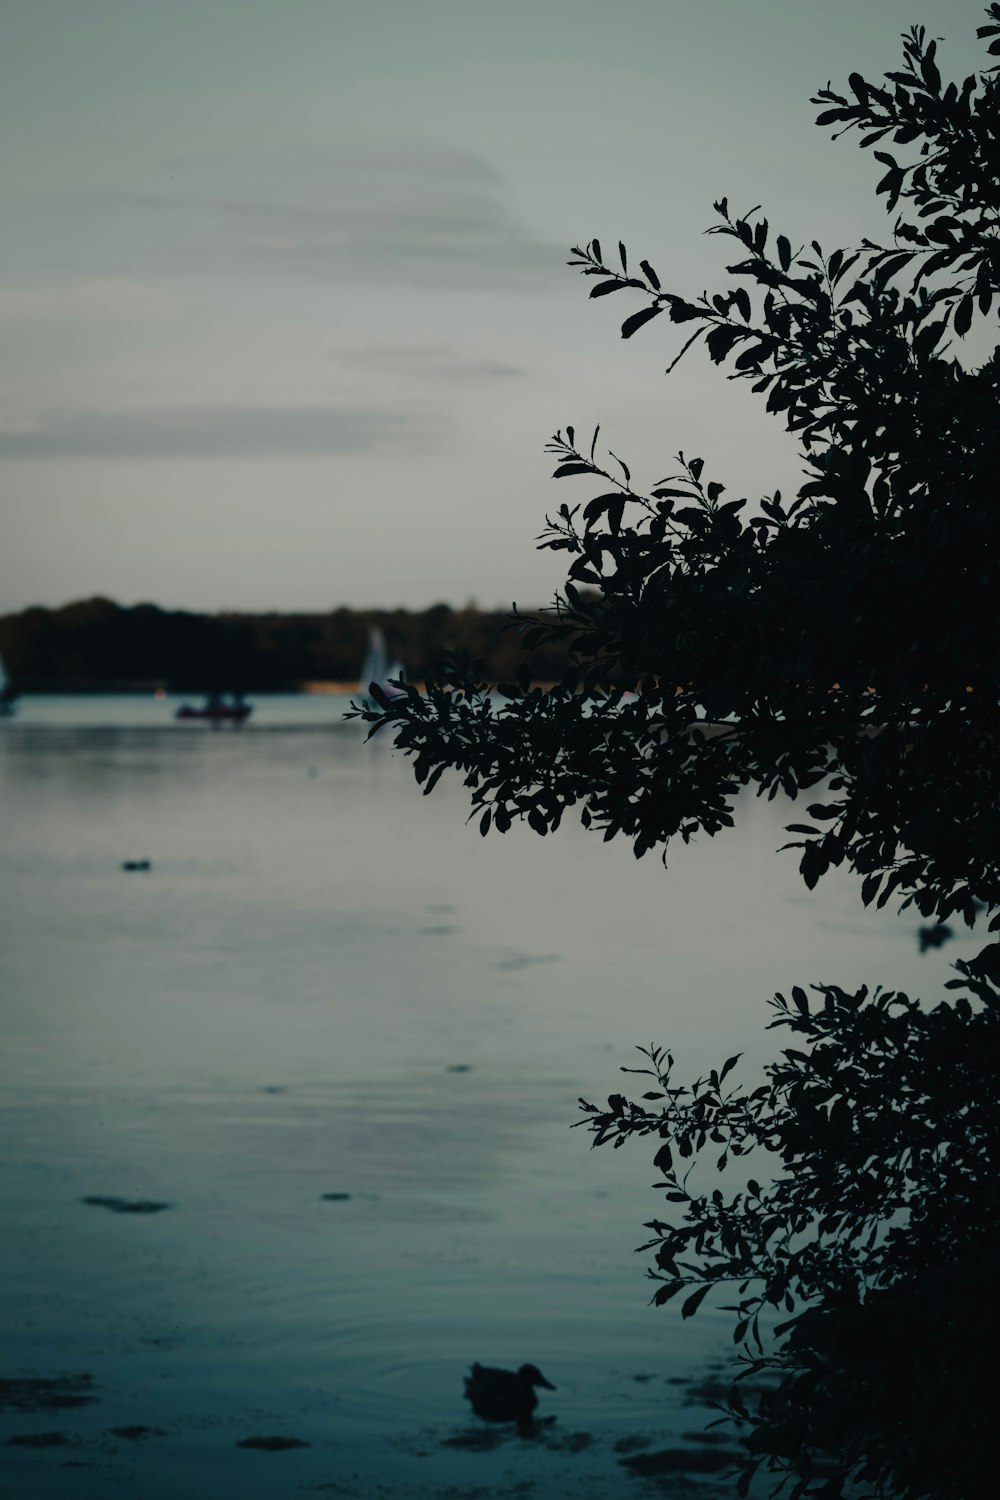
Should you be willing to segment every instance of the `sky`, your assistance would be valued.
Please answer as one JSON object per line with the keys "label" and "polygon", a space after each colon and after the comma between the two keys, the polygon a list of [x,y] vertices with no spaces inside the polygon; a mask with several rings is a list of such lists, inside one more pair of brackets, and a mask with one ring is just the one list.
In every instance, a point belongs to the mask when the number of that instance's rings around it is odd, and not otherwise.
{"label": "sky", "polygon": [[585,479],[553,481],[544,442],[559,428],[593,429],[631,465],[638,488],[673,472],[676,451],[699,455],[734,497],[794,488],[800,469],[796,446],[750,392],[694,352],[666,378],[681,332],[662,319],[626,343],[618,332],[631,294],[588,302],[589,283],[566,265],[571,245],[596,237],[653,263],[665,289],[690,295],[727,286],[725,240],[702,237],[719,196],[741,211],[759,204],[795,244],[818,238],[828,252],[890,227],[872,190],[881,170],[868,153],[814,125],[810,94],[856,69],[872,79],[900,63],[900,32],[917,22],[942,38],[942,73],[961,77],[987,61],[974,29],[986,19],[976,0],[535,0],[0,0],[0,185],[0,613],[94,595],[202,610],[282,610],[546,602],[562,581],[561,554],[536,550],[546,512],[592,494]]}

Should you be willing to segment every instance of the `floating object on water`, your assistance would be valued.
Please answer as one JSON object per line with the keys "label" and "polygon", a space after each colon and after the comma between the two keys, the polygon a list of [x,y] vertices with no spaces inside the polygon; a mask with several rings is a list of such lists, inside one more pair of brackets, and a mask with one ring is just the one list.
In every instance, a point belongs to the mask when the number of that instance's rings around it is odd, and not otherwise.
{"label": "floating object on water", "polygon": [[465,1381],[465,1398],[469,1400],[475,1414],[485,1420],[495,1422],[516,1422],[521,1435],[529,1435],[534,1429],[533,1414],[538,1402],[535,1387],[540,1386],[550,1390],[556,1389],[533,1364],[524,1364],[515,1371],[489,1367],[474,1363]]}
{"label": "floating object on water", "polygon": [[141,860],[127,860],[122,862],[121,868],[125,871],[149,871],[152,867],[150,859],[143,859]]}
{"label": "floating object on water", "polygon": [[0,1411],[11,1410],[30,1412],[80,1407],[101,1399],[94,1393],[95,1382],[93,1375],[85,1372],[51,1377],[0,1378]]}
{"label": "floating object on water", "polygon": [[165,1202],[138,1199],[130,1200],[115,1196],[94,1195],[83,1197],[80,1201],[86,1205],[102,1207],[117,1213],[130,1214],[154,1214],[168,1209],[171,1205]]}
{"label": "floating object on water", "polygon": [[328,1192],[321,1195],[322,1201],[349,1201],[352,1195],[348,1192],[340,1191],[338,1192]]}
{"label": "floating object on water", "polygon": [[252,714],[252,705],[245,702],[242,693],[233,694],[231,702],[217,693],[210,693],[202,707],[197,708],[185,703],[176,710],[175,718],[179,720],[203,720],[216,724],[226,721],[242,723]]}
{"label": "floating object on water", "polygon": [[308,1442],[297,1438],[279,1435],[252,1437],[237,1441],[235,1445],[242,1448],[269,1451],[283,1451],[311,1446]]}

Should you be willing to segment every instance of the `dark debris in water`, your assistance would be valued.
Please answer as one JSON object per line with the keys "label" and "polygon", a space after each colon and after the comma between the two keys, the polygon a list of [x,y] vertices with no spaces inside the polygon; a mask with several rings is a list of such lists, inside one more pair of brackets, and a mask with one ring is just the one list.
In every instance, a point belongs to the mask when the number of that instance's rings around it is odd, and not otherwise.
{"label": "dark debris in water", "polygon": [[80,1201],[87,1205],[102,1207],[116,1213],[149,1215],[161,1212],[172,1206],[167,1202],[139,1199],[126,1199],[118,1196],[98,1195],[84,1196]]}
{"label": "dark debris in water", "polygon": [[457,1063],[447,1065],[447,1072],[458,1074],[472,1072],[472,1065],[465,1063]]}
{"label": "dark debris in water", "polygon": [[0,1378],[0,1410],[39,1411],[81,1407],[100,1399],[94,1392],[94,1377],[87,1372],[46,1378]]}
{"label": "dark debris in water", "polygon": [[16,1446],[33,1448],[37,1449],[68,1445],[70,1440],[66,1435],[60,1432],[38,1432],[11,1435],[6,1441],[6,1446]]}
{"label": "dark debris in water", "polygon": [[742,1455],[733,1449],[710,1448],[706,1449],[678,1448],[634,1455],[620,1460],[622,1466],[643,1477],[716,1473],[732,1468]]}
{"label": "dark debris in water", "polygon": [[132,1424],[110,1428],[109,1432],[115,1436],[131,1441],[136,1441],[151,1436],[166,1436],[164,1429],[140,1424]]}
{"label": "dark debris in water", "polygon": [[350,1192],[339,1191],[335,1192],[322,1193],[321,1197],[322,1201],[338,1202],[341,1201],[349,1201],[352,1196]]}
{"label": "dark debris in water", "polygon": [[235,1447],[273,1452],[302,1448],[311,1446],[308,1442],[294,1437],[279,1435],[255,1436],[236,1441]]}
{"label": "dark debris in water", "polygon": [[641,1434],[626,1434],[615,1441],[612,1445],[614,1452],[622,1454],[631,1454],[649,1447],[651,1439]]}

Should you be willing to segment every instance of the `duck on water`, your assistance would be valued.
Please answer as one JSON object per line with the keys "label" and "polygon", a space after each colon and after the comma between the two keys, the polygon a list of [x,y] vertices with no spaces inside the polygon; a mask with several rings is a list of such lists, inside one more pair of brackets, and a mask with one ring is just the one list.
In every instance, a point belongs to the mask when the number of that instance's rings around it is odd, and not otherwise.
{"label": "duck on water", "polygon": [[515,1421],[522,1436],[530,1435],[534,1430],[534,1413],[538,1400],[535,1388],[540,1386],[550,1390],[556,1389],[533,1364],[523,1364],[516,1371],[487,1367],[474,1363],[465,1381],[465,1397],[470,1401],[474,1413],[486,1421],[505,1423]]}

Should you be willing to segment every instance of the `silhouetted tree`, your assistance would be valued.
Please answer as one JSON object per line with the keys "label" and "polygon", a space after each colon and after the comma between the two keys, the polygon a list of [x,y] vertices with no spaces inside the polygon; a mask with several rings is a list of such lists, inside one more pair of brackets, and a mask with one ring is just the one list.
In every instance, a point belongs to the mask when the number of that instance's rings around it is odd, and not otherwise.
{"label": "silhouetted tree", "polygon": [[[735,247],[733,288],[692,301],[664,290],[647,260],[631,269],[624,245],[613,266],[596,240],[572,253],[595,298],[631,289],[644,304],[621,325],[625,339],[659,316],[688,335],[671,368],[695,342],[759,394],[801,442],[805,479],[794,499],[730,500],[699,459],[678,456],[676,473],[641,492],[624,462],[565,431],[552,440],[557,476],[600,480],[600,492],[550,518],[541,545],[569,554],[569,578],[550,611],[525,626],[525,645],[558,640],[571,646],[575,668],[552,693],[509,681],[494,694],[467,668],[367,714],[375,729],[390,725],[428,791],[446,767],[463,771],[483,833],[521,818],[545,835],[575,806],[585,826],[632,840],[635,856],[730,825],[739,791],[817,798],[790,831],[810,888],[834,865],[857,872],[865,904],[896,899],[940,923],[957,913],[970,925],[1000,904],[996,498],[1000,453],[994,300],[1000,292],[1000,92],[995,69],[944,86],[933,42],[919,26],[904,36],[903,67],[875,85],[852,73],[847,94],[821,90],[818,123],[856,131],[884,168],[877,190],[896,213],[891,246],[798,249],[754,210],[734,216],[723,198],[711,232]],[[727,1082],[737,1058],[686,1089],[675,1084],[670,1053],[650,1049],[644,1098],[583,1106],[597,1144],[653,1136],[667,1210],[652,1222],[657,1304],[681,1295],[685,1317],[714,1289],[726,1290],[748,1373],[770,1373],[772,1389],[752,1400],[734,1385],[730,1410],[745,1431],[740,1493],[761,1465],[791,1482],[791,1495],[839,1496],[852,1480],[878,1494],[970,1500],[995,1488],[989,1373],[997,1330],[995,1283],[1000,1180],[998,1077],[1000,943],[990,942],[947,986],[963,992],[930,1007],[893,993],[797,988],[774,1004],[796,1039],[749,1094]],[[686,1171],[707,1150],[721,1168],[757,1148],[769,1153],[770,1186],[696,1192]],[[1000,54],[1000,4],[978,33]],[[962,358],[956,339],[989,347],[981,362]]]}

